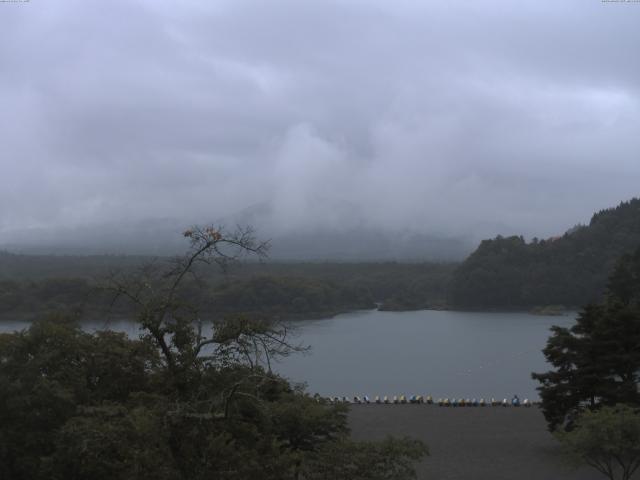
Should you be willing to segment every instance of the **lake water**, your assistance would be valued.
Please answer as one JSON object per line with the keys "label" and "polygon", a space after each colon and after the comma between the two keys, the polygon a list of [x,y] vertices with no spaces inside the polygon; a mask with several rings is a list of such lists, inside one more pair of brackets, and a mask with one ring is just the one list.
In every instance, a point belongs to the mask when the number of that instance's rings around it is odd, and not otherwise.
{"label": "lake water", "polygon": [[310,355],[287,358],[276,368],[284,375],[295,381],[306,380],[310,391],[326,395],[398,395],[429,394],[434,397],[505,398],[517,394],[522,398],[538,398],[536,390],[537,384],[530,377],[532,371],[542,372],[550,369],[542,353],[552,325],[568,326],[574,323],[576,315],[548,317],[531,315],[526,313],[492,313],[437,311],[394,312],[365,311],[340,315],[331,319],[304,322],[300,325],[299,340],[312,347]]}
{"label": "lake water", "polygon": [[[310,392],[325,395],[408,395],[419,394],[437,397],[502,398],[517,394],[522,398],[537,398],[536,383],[529,377],[532,371],[543,372],[549,368],[541,352],[549,335],[549,326],[556,325],[568,326],[574,323],[575,315],[557,317],[537,316],[524,313],[490,313],[442,311],[382,312],[373,310],[343,314],[330,319],[297,322],[296,341],[312,347],[310,353],[288,357],[273,367],[294,382],[306,381]],[[109,322],[108,327],[136,336],[138,332],[136,324],[121,320]],[[26,328],[27,322],[0,322],[0,332]],[[105,328],[104,322],[91,322],[84,326],[89,331]]]}

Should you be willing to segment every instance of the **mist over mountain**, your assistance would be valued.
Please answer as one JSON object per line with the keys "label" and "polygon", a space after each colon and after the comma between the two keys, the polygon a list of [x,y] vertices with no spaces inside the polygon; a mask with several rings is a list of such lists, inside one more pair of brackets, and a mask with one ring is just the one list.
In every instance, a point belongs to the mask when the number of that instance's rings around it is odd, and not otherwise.
{"label": "mist over mountain", "polygon": [[177,15],[174,1],[72,1],[64,2],[15,2],[3,5],[0,21],[2,66],[0,107],[0,245],[23,249],[46,248],[157,253],[179,249],[182,241],[173,237],[186,225],[231,217],[256,205],[267,205],[256,227],[260,236],[274,239],[273,255],[416,257],[453,254],[442,243],[462,254],[457,244],[497,235],[554,236],[577,222],[587,222],[593,211],[637,194],[640,109],[637,51],[629,46],[640,43],[636,6],[628,3],[573,0],[561,2],[365,2],[354,0],[324,2],[227,0],[181,4]]}
{"label": "mist over mountain", "polygon": [[[277,204],[266,202],[255,204],[231,215],[214,219],[210,223],[230,229],[238,225],[253,227],[258,240],[270,240],[269,257],[274,260],[295,261],[305,260],[316,261],[328,260],[349,261],[381,260],[416,261],[432,260],[439,261],[461,260],[471,252],[477,242],[476,235],[450,235],[420,231],[407,228],[400,230],[377,228],[369,224],[353,204],[322,198],[317,201],[323,205],[324,219],[316,215],[304,216],[304,211],[312,211],[308,205],[300,213],[291,209],[284,215]],[[196,218],[191,223],[179,218],[161,218],[137,222],[103,223],[90,226],[55,230],[39,228],[14,232],[14,242],[5,242],[0,247],[15,253],[68,254],[108,254],[171,255],[181,253],[188,246],[181,233],[189,226],[203,221]]]}
{"label": "mist over mountain", "polygon": [[[340,231],[320,230],[316,232],[294,233],[281,237],[275,236],[269,237],[272,246],[269,251],[269,258],[276,260],[302,260],[319,261],[326,260],[349,261],[378,260],[389,261],[460,260],[473,250],[474,244],[469,238],[452,238],[407,232],[400,233],[389,231],[354,229],[346,232]],[[40,243],[39,241],[3,244],[0,248],[14,253],[72,255],[107,254],[158,255],[173,255],[183,252],[187,245],[179,232],[160,221],[156,222],[146,222],[145,226],[135,230],[133,226],[113,225],[78,231],[61,232],[49,242]],[[120,235],[108,235],[115,229],[120,230]]]}

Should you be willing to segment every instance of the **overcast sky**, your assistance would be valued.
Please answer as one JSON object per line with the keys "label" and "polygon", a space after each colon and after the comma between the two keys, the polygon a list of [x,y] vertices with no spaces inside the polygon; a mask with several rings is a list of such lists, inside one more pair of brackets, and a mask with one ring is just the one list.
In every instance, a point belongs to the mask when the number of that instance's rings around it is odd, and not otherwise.
{"label": "overcast sky", "polygon": [[324,0],[92,1],[33,0],[22,3],[0,3],[0,241],[15,241],[30,228],[56,229],[160,218],[207,222],[258,204],[270,205],[269,223],[282,230],[332,227],[346,222],[376,228],[462,234],[481,226],[495,232],[550,236],[589,219],[592,212],[640,194],[640,3],[587,0],[424,1]]}

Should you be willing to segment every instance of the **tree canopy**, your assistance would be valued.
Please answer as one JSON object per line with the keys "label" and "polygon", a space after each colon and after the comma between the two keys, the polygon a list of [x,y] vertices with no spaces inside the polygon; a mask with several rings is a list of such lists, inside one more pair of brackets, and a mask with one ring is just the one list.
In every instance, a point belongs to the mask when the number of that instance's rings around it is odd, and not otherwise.
{"label": "tree canopy", "polygon": [[572,427],[572,421],[585,409],[594,409],[604,405],[613,405],[621,403],[640,405],[640,394],[637,389],[640,378],[640,247],[634,253],[621,257],[610,277],[605,301],[599,304],[590,304],[581,311],[575,325],[570,328],[554,327],[544,350],[545,357],[555,369],[545,373],[534,373],[532,377],[541,383],[539,389],[544,413],[550,428]]}
{"label": "tree canopy", "polygon": [[587,411],[580,415],[576,423],[575,428],[568,432],[558,432],[557,436],[564,446],[568,454],[580,461],[586,463],[600,472],[611,480],[618,478],[622,480],[629,480],[640,466],[640,415],[638,410],[625,405],[619,405],[614,407],[605,406],[595,411]]}
{"label": "tree canopy", "polygon": [[[84,333],[73,317],[58,315],[37,321],[23,332],[0,335],[0,477],[14,480],[53,479],[152,479],[156,480],[241,479],[285,479],[360,478],[395,479],[416,477],[412,463],[427,454],[424,444],[410,439],[388,439],[382,442],[353,442],[349,437],[345,406],[330,404],[285,381],[270,370],[272,358],[297,352],[300,347],[289,342],[286,327],[263,320],[235,316],[216,323],[205,322],[200,311],[182,298],[181,284],[196,273],[193,266],[203,261],[225,264],[244,252],[264,253],[264,245],[255,242],[249,230],[228,234],[212,227],[191,229],[184,233],[192,244],[186,255],[166,264],[146,265],[137,272],[111,276],[105,284],[106,291],[130,303],[140,326],[140,339],[109,331]],[[359,469],[376,474],[353,475]]]}
{"label": "tree canopy", "polygon": [[619,257],[634,250],[640,243],[640,199],[635,198],[614,208],[603,210],[594,214],[588,226],[578,225],[562,235],[543,240],[535,239],[528,242],[521,236],[497,237],[492,240],[485,240],[454,272],[451,285],[451,302],[456,307],[479,308],[519,308],[562,304],[575,307],[600,301],[607,282],[607,278]]}

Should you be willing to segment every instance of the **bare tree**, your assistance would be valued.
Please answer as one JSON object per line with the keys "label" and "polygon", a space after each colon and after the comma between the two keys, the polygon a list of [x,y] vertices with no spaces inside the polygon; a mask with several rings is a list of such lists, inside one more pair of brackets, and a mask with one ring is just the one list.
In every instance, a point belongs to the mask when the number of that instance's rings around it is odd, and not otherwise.
{"label": "bare tree", "polygon": [[182,233],[191,245],[185,254],[165,262],[157,260],[142,266],[134,272],[110,274],[104,288],[112,293],[114,302],[123,299],[129,301],[143,330],[159,348],[169,371],[175,372],[198,361],[243,363],[253,369],[263,365],[270,373],[272,357],[290,354],[303,349],[289,343],[287,338],[288,330],[285,324],[239,317],[225,320],[211,326],[211,333],[206,336],[202,319],[197,306],[186,301],[181,294],[181,288],[188,277],[200,281],[196,267],[201,264],[216,265],[224,271],[234,262],[245,256],[266,257],[269,243],[256,241],[252,228],[238,228],[232,232],[226,232],[223,228],[194,226]]}

